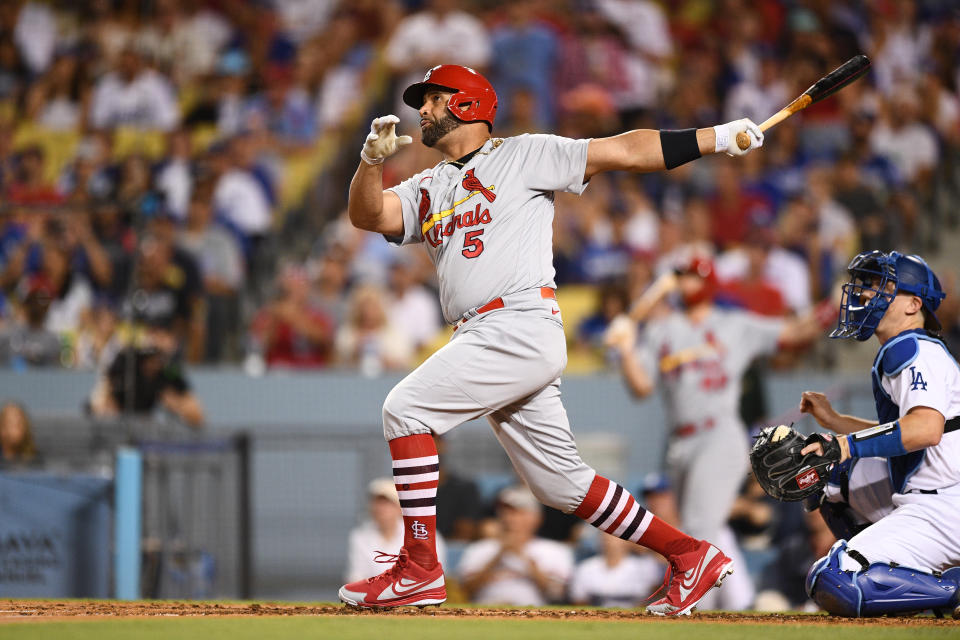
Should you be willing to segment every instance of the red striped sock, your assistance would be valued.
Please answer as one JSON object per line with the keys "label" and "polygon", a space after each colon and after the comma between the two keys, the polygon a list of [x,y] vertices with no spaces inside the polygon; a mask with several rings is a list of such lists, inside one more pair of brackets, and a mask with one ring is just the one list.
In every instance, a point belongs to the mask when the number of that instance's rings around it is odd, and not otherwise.
{"label": "red striped sock", "polygon": [[647,547],[667,557],[689,551],[698,545],[698,541],[671,526],[642,507],[629,492],[620,485],[597,474],[594,479],[584,500],[574,513],[592,525],[612,535]]}
{"label": "red striped sock", "polygon": [[404,546],[415,563],[426,569],[433,569],[438,562],[436,551],[436,498],[439,475],[439,460],[435,443],[430,434],[415,434],[389,440],[395,485],[399,495],[404,525]]}

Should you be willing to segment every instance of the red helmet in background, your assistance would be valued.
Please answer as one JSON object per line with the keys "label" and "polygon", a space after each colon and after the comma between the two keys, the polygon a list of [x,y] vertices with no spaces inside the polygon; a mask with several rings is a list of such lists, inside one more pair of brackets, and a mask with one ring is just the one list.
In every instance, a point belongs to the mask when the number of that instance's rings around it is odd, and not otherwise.
{"label": "red helmet in background", "polygon": [[677,275],[695,275],[701,278],[703,282],[702,287],[695,293],[683,297],[684,306],[691,307],[706,301],[712,301],[716,293],[719,284],[712,259],[701,255],[694,255],[674,269]]}
{"label": "red helmet in background", "polygon": [[497,109],[497,95],[488,80],[471,68],[458,65],[439,65],[429,70],[424,77],[423,81],[407,87],[403,94],[403,102],[418,111],[423,105],[424,97],[429,88],[437,88],[455,93],[448,102],[447,109],[457,119],[466,122],[484,121],[492,131]]}

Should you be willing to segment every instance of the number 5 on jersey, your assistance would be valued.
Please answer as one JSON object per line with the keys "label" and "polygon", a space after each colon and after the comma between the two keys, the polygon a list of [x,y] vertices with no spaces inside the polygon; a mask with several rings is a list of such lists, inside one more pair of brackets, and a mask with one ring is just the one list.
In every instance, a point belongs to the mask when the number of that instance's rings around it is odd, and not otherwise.
{"label": "number 5 on jersey", "polygon": [[484,248],[483,241],[478,237],[483,234],[484,229],[468,231],[464,237],[464,247],[461,254],[468,259],[477,257],[483,252]]}

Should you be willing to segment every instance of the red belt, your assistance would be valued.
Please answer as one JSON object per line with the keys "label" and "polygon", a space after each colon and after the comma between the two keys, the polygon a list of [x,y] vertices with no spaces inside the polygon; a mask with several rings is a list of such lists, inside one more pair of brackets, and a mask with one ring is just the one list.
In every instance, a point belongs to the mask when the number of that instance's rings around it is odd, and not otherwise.
{"label": "red belt", "polygon": [[[481,306],[476,309],[476,315],[480,315],[493,310],[504,308],[505,304],[503,298],[499,297]],[[551,299],[556,300],[556,293],[554,289],[549,287],[540,287],[540,296],[544,299]],[[467,320],[462,318],[455,326],[455,330]]]}
{"label": "red belt", "polygon": [[677,425],[673,431],[673,434],[677,437],[686,437],[691,436],[701,431],[711,430],[715,425],[713,418],[709,418],[700,424],[688,423]]}

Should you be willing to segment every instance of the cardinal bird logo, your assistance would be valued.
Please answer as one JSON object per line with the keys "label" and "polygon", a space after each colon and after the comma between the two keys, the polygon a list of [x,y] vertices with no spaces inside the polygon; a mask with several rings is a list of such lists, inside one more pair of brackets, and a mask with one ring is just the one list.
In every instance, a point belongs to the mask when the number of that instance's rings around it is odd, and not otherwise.
{"label": "cardinal bird logo", "polygon": [[418,214],[421,225],[431,214],[431,200],[429,192],[425,188],[420,188],[420,195],[421,195]]}
{"label": "cardinal bird logo", "polygon": [[475,169],[471,169],[466,172],[461,184],[464,189],[471,192],[480,192],[487,201],[491,203],[496,199],[496,195],[489,188],[485,187],[479,179],[474,174]]}

